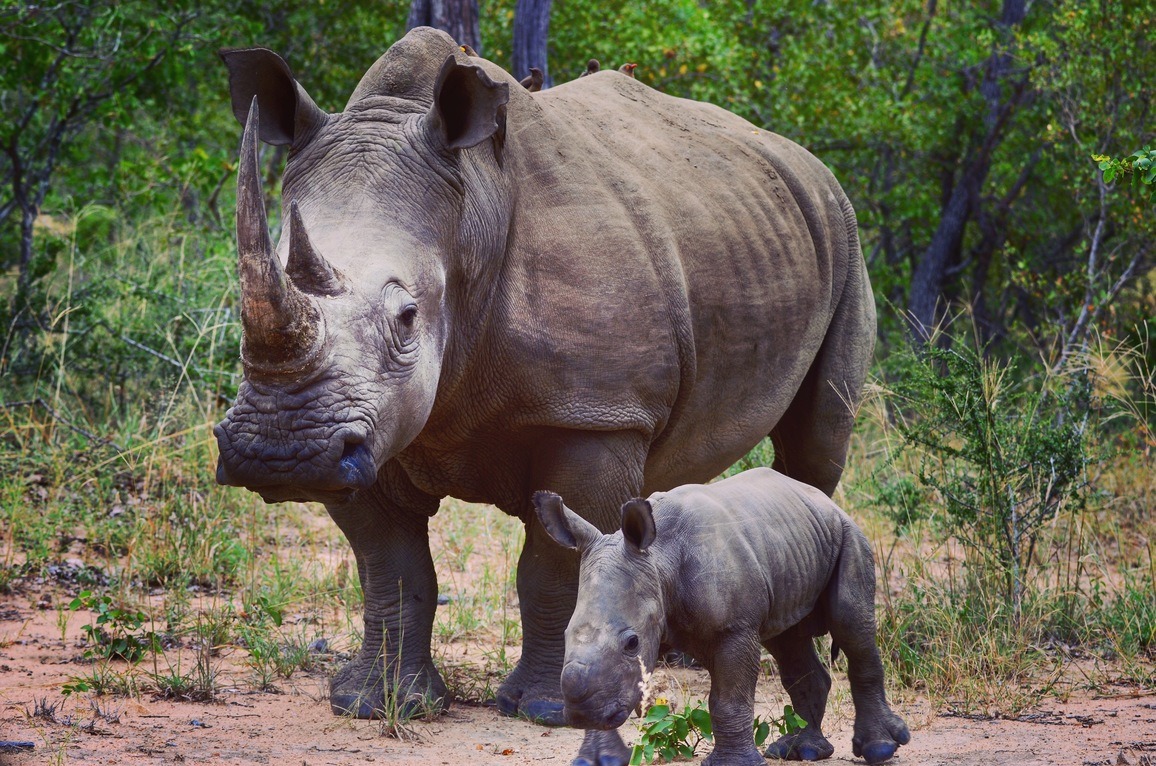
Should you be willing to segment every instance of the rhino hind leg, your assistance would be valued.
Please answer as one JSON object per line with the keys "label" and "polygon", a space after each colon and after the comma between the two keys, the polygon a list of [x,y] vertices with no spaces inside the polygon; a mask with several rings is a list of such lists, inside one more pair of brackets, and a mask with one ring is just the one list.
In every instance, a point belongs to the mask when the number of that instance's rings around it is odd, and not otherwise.
{"label": "rhino hind leg", "polygon": [[847,657],[848,675],[855,711],[855,718],[852,745],[853,755],[862,757],[870,764],[881,763],[890,759],[899,747],[911,741],[909,731],[902,719],[892,711],[886,700],[883,668],[876,642],[876,627],[874,615],[875,571],[869,543],[858,529],[847,526],[844,545],[836,571],[828,590],[826,611],[832,640]]}
{"label": "rhino hind leg", "polygon": [[827,329],[826,337],[803,383],[786,411],[770,434],[775,450],[774,469],[832,495],[842,475],[858,405],[873,351],[875,338],[875,314],[874,303],[854,228],[854,215],[848,211],[852,261],[842,297]]}
{"label": "rhino hind leg", "polygon": [[807,723],[802,731],[782,736],[766,749],[765,756],[770,759],[815,761],[830,758],[835,748],[822,734],[821,726],[831,685],[830,676],[817,654],[811,633],[797,626],[764,643],[778,665],[783,685],[789,696],[794,709]]}

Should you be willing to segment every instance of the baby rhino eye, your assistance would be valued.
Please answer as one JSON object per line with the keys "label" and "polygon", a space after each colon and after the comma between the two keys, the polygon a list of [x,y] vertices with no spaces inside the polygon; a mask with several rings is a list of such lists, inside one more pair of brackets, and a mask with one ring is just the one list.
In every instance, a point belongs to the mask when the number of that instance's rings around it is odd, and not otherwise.
{"label": "baby rhino eye", "polygon": [[623,651],[632,654],[638,651],[640,644],[640,640],[636,633],[630,632],[623,637]]}
{"label": "baby rhino eye", "polygon": [[398,317],[400,322],[404,327],[408,328],[412,327],[418,312],[417,306],[413,304],[409,304],[401,310]]}

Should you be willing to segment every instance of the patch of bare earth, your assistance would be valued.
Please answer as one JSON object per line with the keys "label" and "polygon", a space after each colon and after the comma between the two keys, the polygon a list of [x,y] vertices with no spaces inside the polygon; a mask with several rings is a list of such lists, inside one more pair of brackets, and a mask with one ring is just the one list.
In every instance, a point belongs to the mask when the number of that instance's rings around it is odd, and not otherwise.
{"label": "patch of bare earth", "polygon": [[[582,732],[568,729],[549,729],[500,716],[493,707],[459,704],[433,721],[411,721],[388,735],[380,722],[352,720],[331,716],[325,696],[327,678],[324,672],[299,673],[282,683],[283,694],[256,692],[246,686],[238,650],[215,658],[220,690],[214,703],[165,701],[145,692],[136,697],[100,697],[94,707],[91,695],[61,696],[62,685],[85,668],[76,636],[68,635],[62,642],[54,611],[38,609],[23,596],[5,596],[0,605],[0,740],[32,742],[32,751],[0,753],[0,764],[15,766],[59,763],[110,764],[163,763],[220,764],[357,764],[379,762],[439,765],[569,763],[577,751]],[[897,764],[998,764],[1005,766],[1048,764],[1156,765],[1156,695],[1118,686],[1106,696],[1072,696],[1065,702],[1048,702],[1014,718],[970,718],[933,713],[925,698],[900,699],[895,706],[912,728],[912,743],[900,750]],[[842,677],[837,679],[825,727],[836,748],[832,763],[854,762],[850,748],[852,710]],[[680,704],[706,698],[706,672],[692,669],[660,669],[655,678],[656,692]],[[761,681],[758,711],[766,717],[780,711],[785,700],[774,678]],[[453,658],[455,664],[483,666],[483,658],[464,651]],[[622,728],[629,742],[638,731],[633,720]]]}
{"label": "patch of bare earth", "polygon": [[[340,660],[332,652],[350,649],[350,619],[334,618],[319,625],[329,647],[317,657],[317,668],[276,679],[277,693],[258,691],[245,649],[228,645],[208,659],[216,690],[213,702],[161,700],[150,688],[149,674],[189,673],[196,665],[197,649],[189,637],[136,667],[141,689],[131,696],[62,695],[62,688],[70,679],[93,672],[85,659],[81,626],[92,619],[87,611],[72,612],[62,631],[62,607],[73,596],[49,585],[26,585],[15,593],[0,595],[0,741],[32,743],[32,750],[5,752],[0,744],[0,766],[55,764],[275,764],[319,766],[378,762],[454,766],[469,764],[568,764],[576,753],[583,733],[569,729],[550,729],[500,716],[494,707],[459,702],[434,720],[409,722],[391,729],[376,721],[352,720],[331,715],[327,698],[328,678]],[[925,695],[894,694],[893,705],[911,727],[912,741],[893,759],[893,764],[1033,766],[1039,765],[1156,766],[1156,692],[1124,686],[1085,691],[1086,678],[1073,670],[1070,683],[1052,681],[1059,693],[1012,719],[993,711],[978,719],[943,714]],[[439,608],[434,654],[454,689],[480,700],[499,683],[498,668],[517,661],[518,634],[500,626],[518,614],[511,574],[517,560],[518,524],[493,511],[468,515],[449,509],[435,518],[431,532],[439,578],[452,603]],[[325,567],[353,567],[347,549],[322,514],[308,512],[295,538],[319,536],[323,542],[285,552],[283,559],[307,559]],[[824,728],[837,750],[829,763],[864,763],[851,754],[853,710],[842,670],[837,670]],[[680,706],[706,699],[709,687],[705,670],[661,667],[654,675],[652,692]],[[760,680],[756,711],[764,720],[780,714],[787,699],[775,677]],[[635,718],[622,727],[623,738],[633,743],[639,731]],[[469,607],[485,615],[475,624],[452,611]],[[290,615],[312,639],[314,626],[305,615]],[[221,605],[219,596],[210,603],[190,605],[199,610]],[[162,612],[162,596],[153,596],[153,612]],[[695,761],[700,762],[710,749],[703,744]],[[125,663],[113,663],[113,670],[125,673]]]}

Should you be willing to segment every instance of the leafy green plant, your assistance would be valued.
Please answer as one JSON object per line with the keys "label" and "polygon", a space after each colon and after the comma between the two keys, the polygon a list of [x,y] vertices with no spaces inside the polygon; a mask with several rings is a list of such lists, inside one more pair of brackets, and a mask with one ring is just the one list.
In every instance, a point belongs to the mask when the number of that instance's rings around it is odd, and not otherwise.
{"label": "leafy green plant", "polygon": [[789,735],[802,730],[807,725],[807,721],[797,714],[791,705],[785,705],[782,717],[763,720],[759,715],[754,718],[754,733],[756,746],[761,747],[768,738],[772,728],[781,736]]}
{"label": "leafy green plant", "polygon": [[[1087,432],[1091,412],[1087,375],[1064,375],[1035,367],[1028,361],[990,359],[977,334],[953,336],[941,335],[922,347],[911,346],[892,355],[888,389],[892,417],[904,451],[914,452],[918,489],[908,480],[885,477],[879,481],[881,501],[897,503],[891,515],[900,530],[923,515],[965,546],[971,564],[966,572],[977,592],[1003,599],[1018,619],[1029,574],[1034,565],[1038,534],[1064,507],[1083,502],[1087,486],[1086,467],[1090,459]],[[916,506],[920,488],[927,493],[925,501]],[[884,468],[883,475],[896,467],[894,463]]]}
{"label": "leafy green plant", "polygon": [[147,613],[118,606],[108,594],[97,596],[91,591],[85,590],[70,602],[69,610],[89,609],[96,614],[95,622],[84,625],[81,629],[91,646],[84,651],[87,658],[122,659],[132,663],[139,662],[150,651],[158,651],[159,641],[156,632],[142,629],[149,620]]}
{"label": "leafy green plant", "polygon": [[[631,766],[653,762],[658,756],[668,763],[678,757],[693,758],[699,745],[704,741],[713,741],[713,727],[710,714],[701,701],[675,712],[668,703],[661,701],[649,708],[641,722],[637,741],[633,747],[630,762]],[[762,747],[773,728],[784,735],[798,731],[806,726],[806,721],[796,714],[791,705],[785,705],[782,718],[763,719],[757,716],[754,721],[753,734],[755,745]]]}
{"label": "leafy green plant", "polygon": [[1156,150],[1146,146],[1127,157],[1118,159],[1107,155],[1094,154],[1092,158],[1103,173],[1103,181],[1107,184],[1113,183],[1117,178],[1127,178],[1133,191],[1137,192],[1150,203],[1156,203]]}
{"label": "leafy green plant", "polygon": [[650,707],[641,722],[638,739],[633,748],[630,762],[632,766],[653,761],[659,755],[666,761],[671,761],[677,756],[692,758],[700,742],[713,740],[713,728],[709,712],[700,702],[693,706],[688,706],[679,712],[674,712],[668,704],[656,704]]}

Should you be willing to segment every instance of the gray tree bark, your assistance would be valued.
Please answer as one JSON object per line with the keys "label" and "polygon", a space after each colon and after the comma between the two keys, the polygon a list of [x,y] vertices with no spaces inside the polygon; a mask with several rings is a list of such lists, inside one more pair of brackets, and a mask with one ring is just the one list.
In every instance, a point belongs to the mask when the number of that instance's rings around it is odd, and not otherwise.
{"label": "gray tree bark", "polygon": [[407,22],[407,30],[420,26],[429,26],[447,32],[459,45],[468,45],[480,54],[481,46],[478,22],[478,0],[412,0],[410,11]]}
{"label": "gray tree bark", "polygon": [[531,66],[540,69],[544,75],[543,88],[551,87],[552,82],[547,63],[547,49],[551,4],[551,0],[516,0],[513,39],[512,67],[514,76],[520,80],[529,75]]}
{"label": "gray tree bark", "polygon": [[987,104],[983,135],[976,137],[976,149],[966,154],[941,215],[941,219],[929,245],[915,266],[908,302],[909,320],[912,334],[918,340],[926,340],[929,332],[940,318],[941,299],[950,266],[958,260],[967,223],[977,215],[981,192],[989,172],[993,153],[1003,139],[1006,127],[1026,94],[1029,86],[1027,73],[1013,80],[1014,58],[1006,50],[1006,42],[1012,38],[1015,27],[1022,22],[1026,13],[1025,0],[1004,0],[1001,17],[997,25],[1001,33],[985,66],[979,89]]}

